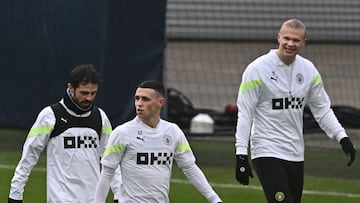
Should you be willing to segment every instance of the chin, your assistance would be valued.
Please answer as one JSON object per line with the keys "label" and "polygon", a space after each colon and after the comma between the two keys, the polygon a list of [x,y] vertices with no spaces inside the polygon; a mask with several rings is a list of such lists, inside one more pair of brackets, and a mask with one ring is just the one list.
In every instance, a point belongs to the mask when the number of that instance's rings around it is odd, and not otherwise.
{"label": "chin", "polygon": [[84,109],[86,109],[90,107],[90,103],[89,105],[82,105],[80,106]]}

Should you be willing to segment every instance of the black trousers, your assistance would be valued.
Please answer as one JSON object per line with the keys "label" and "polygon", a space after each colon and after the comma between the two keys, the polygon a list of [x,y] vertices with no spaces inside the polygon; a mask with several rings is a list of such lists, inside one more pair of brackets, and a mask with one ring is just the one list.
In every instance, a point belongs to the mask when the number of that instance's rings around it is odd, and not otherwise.
{"label": "black trousers", "polygon": [[265,157],[263,158],[257,158],[252,160],[253,167],[257,174],[262,185],[268,203],[300,203],[302,195],[304,178],[304,162],[292,162],[270,157]]}

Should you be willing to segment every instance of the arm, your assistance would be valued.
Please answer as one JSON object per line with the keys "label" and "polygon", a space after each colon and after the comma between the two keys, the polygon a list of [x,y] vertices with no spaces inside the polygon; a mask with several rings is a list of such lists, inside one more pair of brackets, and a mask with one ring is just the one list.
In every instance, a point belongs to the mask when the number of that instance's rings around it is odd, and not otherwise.
{"label": "arm", "polygon": [[99,150],[99,154],[102,156],[104,152],[106,146],[110,135],[112,132],[112,126],[106,114],[103,110],[99,108],[100,114],[101,112],[102,126],[102,132],[100,142]]}
{"label": "arm", "polygon": [[31,171],[36,164],[42,151],[43,151],[46,146],[49,139],[49,136],[53,128],[55,121],[54,115],[49,106],[39,113],[37,119],[29,132],[26,140],[24,144],[23,149],[22,156],[15,170],[14,176],[11,181],[11,186],[9,196],[9,200],[23,200],[23,191]]}
{"label": "arm", "polygon": [[121,199],[121,189],[122,179],[120,166],[119,165],[116,169],[115,173],[112,180],[110,184],[111,189],[114,195],[114,200],[118,200]]}
{"label": "arm", "polygon": [[252,68],[247,68],[243,75],[242,82],[239,88],[238,97],[237,99],[238,117],[235,136],[236,140],[235,147],[236,145],[236,158],[235,173],[237,181],[244,185],[249,185],[249,177],[253,177],[252,170],[249,163],[248,156],[248,148],[253,117],[255,107],[258,102],[259,95],[260,89],[262,82],[260,78]]}
{"label": "arm", "polygon": [[331,104],[330,99],[325,90],[323,84],[320,74],[313,79],[312,85],[309,96],[308,104],[310,109],[313,114],[315,119],[318,123],[321,128],[331,139],[336,139],[339,143],[342,138],[347,137],[344,129],[339,122],[331,108]]}
{"label": "arm", "polygon": [[99,181],[97,184],[96,190],[95,193],[95,203],[104,203],[108,194],[108,193],[110,186],[111,180],[112,180],[116,170],[116,168],[113,168],[107,167],[103,165],[102,170]]}
{"label": "arm", "polygon": [[222,202],[222,201],[212,188],[207,180],[205,176],[198,166],[194,163],[193,164],[182,169],[185,175],[188,179],[203,196],[211,203],[215,203]]}
{"label": "arm", "polygon": [[309,105],[310,109],[313,114],[315,119],[319,124],[320,128],[327,134],[327,136],[338,141],[346,155],[351,156],[350,160],[347,165],[350,166],[355,159],[355,150],[352,143],[348,137],[344,129],[338,120],[335,114],[331,108],[331,103],[329,97],[324,89],[322,80],[320,74],[314,78],[312,84],[312,88],[309,97]]}
{"label": "arm", "polygon": [[175,133],[179,135],[178,145],[177,145],[175,153],[175,158],[177,165],[181,168],[185,175],[188,179],[203,196],[211,203],[222,202],[222,201],[211,187],[203,173],[195,163],[195,158],[193,154],[190,146],[184,134],[180,128],[176,127],[176,131]]}
{"label": "arm", "polygon": [[[101,112],[102,122],[102,127],[103,125],[102,132],[100,146],[100,151],[101,157],[104,152],[104,150],[108,141],[108,139],[112,131],[112,127],[110,122],[107,116],[103,110],[99,108],[100,112]],[[121,193],[120,190],[120,185],[122,184],[122,180],[120,168],[119,166],[116,170],[112,180],[110,184],[111,189],[114,195],[114,200],[118,200]]]}
{"label": "arm", "polygon": [[107,142],[106,148],[105,148],[101,162],[103,170],[102,168],[101,174],[100,181],[97,186],[95,197],[97,201],[95,202],[100,202],[105,201],[104,194],[106,198],[110,185],[111,186],[114,194],[114,198],[120,198],[121,193],[120,188],[121,188],[122,180],[121,172],[119,163],[121,162],[122,156],[126,148],[126,144],[122,141],[123,133],[120,126],[112,131]]}
{"label": "arm", "polygon": [[240,85],[237,100],[238,116],[235,137],[236,141],[235,145],[236,147],[236,155],[248,155],[248,147],[250,138],[250,134],[252,125],[254,110],[259,100],[260,92],[260,88],[262,84],[262,81],[253,67],[249,66],[245,71],[242,78],[242,82]]}

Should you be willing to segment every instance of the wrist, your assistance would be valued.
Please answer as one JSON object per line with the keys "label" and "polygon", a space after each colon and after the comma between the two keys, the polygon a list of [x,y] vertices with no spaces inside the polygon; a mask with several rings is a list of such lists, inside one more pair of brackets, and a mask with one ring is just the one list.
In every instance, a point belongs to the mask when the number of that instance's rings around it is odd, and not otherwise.
{"label": "wrist", "polygon": [[215,203],[222,202],[222,201],[219,196],[215,193],[216,194],[211,195],[208,199],[209,202],[211,203]]}
{"label": "wrist", "polygon": [[22,200],[19,200],[13,199],[9,197],[8,199],[8,203],[22,203]]}
{"label": "wrist", "polygon": [[340,142],[343,138],[348,137],[347,134],[343,131],[339,132],[336,136],[336,140],[340,143]]}
{"label": "wrist", "polygon": [[236,155],[247,155],[248,153],[248,147],[238,146],[236,148]]}

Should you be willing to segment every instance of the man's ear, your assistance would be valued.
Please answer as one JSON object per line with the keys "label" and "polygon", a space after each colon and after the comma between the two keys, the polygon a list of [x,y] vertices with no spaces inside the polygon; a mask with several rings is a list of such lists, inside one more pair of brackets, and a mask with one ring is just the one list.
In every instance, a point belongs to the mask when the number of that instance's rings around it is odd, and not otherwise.
{"label": "man's ear", "polygon": [[277,35],[277,40],[280,45],[280,31]]}
{"label": "man's ear", "polygon": [[161,97],[159,100],[159,102],[162,108],[165,104],[166,102],[166,101],[164,97]]}
{"label": "man's ear", "polygon": [[67,83],[67,87],[70,91],[70,92],[73,96],[74,92],[74,89],[71,83]]}

